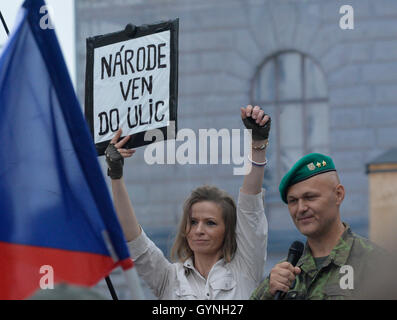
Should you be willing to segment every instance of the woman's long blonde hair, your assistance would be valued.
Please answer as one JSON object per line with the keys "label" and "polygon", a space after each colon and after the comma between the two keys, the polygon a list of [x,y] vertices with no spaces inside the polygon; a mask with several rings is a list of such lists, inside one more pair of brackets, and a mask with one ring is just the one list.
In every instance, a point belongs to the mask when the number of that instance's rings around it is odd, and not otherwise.
{"label": "woman's long blonde hair", "polygon": [[236,206],[234,200],[224,191],[214,186],[204,185],[193,190],[190,196],[185,201],[183,208],[183,214],[175,240],[171,250],[171,259],[174,261],[179,261],[183,262],[194,255],[193,251],[190,248],[186,237],[189,232],[187,229],[190,224],[191,212],[192,212],[191,208],[196,203],[204,201],[211,201],[218,205],[222,210],[223,219],[225,224],[225,232],[223,244],[223,257],[226,262],[230,262],[233,258],[235,252],[237,248],[236,235],[236,221],[237,217],[236,212]]}

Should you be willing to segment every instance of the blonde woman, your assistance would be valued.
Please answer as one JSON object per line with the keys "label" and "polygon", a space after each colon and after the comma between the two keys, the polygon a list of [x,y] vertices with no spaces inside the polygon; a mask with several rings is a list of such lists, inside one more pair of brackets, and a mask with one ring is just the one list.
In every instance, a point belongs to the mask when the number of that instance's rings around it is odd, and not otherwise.
{"label": "blonde woman", "polygon": [[183,213],[178,232],[170,255],[174,262],[170,262],[148,237],[138,223],[122,177],[124,159],[132,156],[135,151],[122,148],[130,136],[128,136],[119,141],[122,131],[118,131],[105,152],[108,165],[108,174],[112,180],[112,190],[115,207],[137,271],[159,299],[248,299],[253,291],[262,279],[266,257],[268,227],[266,217],[264,213],[262,181],[266,162],[266,149],[270,126],[270,117],[259,107],[250,105],[241,109],[241,117],[247,128],[252,129],[253,140],[252,145],[252,169],[245,177],[238,196],[237,207],[234,201],[228,194],[214,186],[202,186],[195,189],[184,203]]}

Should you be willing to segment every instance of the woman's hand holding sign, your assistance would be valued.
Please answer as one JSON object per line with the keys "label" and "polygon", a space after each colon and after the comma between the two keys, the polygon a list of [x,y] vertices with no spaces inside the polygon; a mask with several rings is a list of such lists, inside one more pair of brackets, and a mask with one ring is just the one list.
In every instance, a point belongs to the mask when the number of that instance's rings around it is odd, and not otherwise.
{"label": "woman's hand holding sign", "polygon": [[122,133],[120,128],[116,133],[116,134],[112,139],[110,143],[105,151],[106,161],[108,165],[108,175],[112,179],[121,179],[123,174],[123,170],[124,158],[131,157],[135,153],[136,149],[128,149],[122,148],[125,144],[130,138],[130,136],[125,136],[122,140],[118,141]]}

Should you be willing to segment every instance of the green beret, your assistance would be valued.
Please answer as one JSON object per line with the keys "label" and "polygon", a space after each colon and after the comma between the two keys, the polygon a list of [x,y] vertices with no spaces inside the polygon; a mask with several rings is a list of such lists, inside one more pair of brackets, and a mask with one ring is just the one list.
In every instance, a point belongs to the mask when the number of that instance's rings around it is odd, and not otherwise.
{"label": "green beret", "polygon": [[322,154],[316,153],[312,153],[305,156],[296,162],[292,168],[288,171],[281,181],[279,186],[279,190],[282,200],[287,204],[287,192],[289,187],[297,183],[319,174],[331,171],[336,171],[333,161],[330,157]]}

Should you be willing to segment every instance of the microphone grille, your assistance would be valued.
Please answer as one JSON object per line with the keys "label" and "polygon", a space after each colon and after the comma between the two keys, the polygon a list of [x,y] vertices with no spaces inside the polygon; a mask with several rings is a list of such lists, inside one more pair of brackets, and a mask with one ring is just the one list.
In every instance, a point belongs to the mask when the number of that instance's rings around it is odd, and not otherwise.
{"label": "microphone grille", "polygon": [[299,257],[301,256],[304,250],[304,244],[302,242],[298,241],[294,241],[291,245],[289,250],[294,252],[299,255]]}

